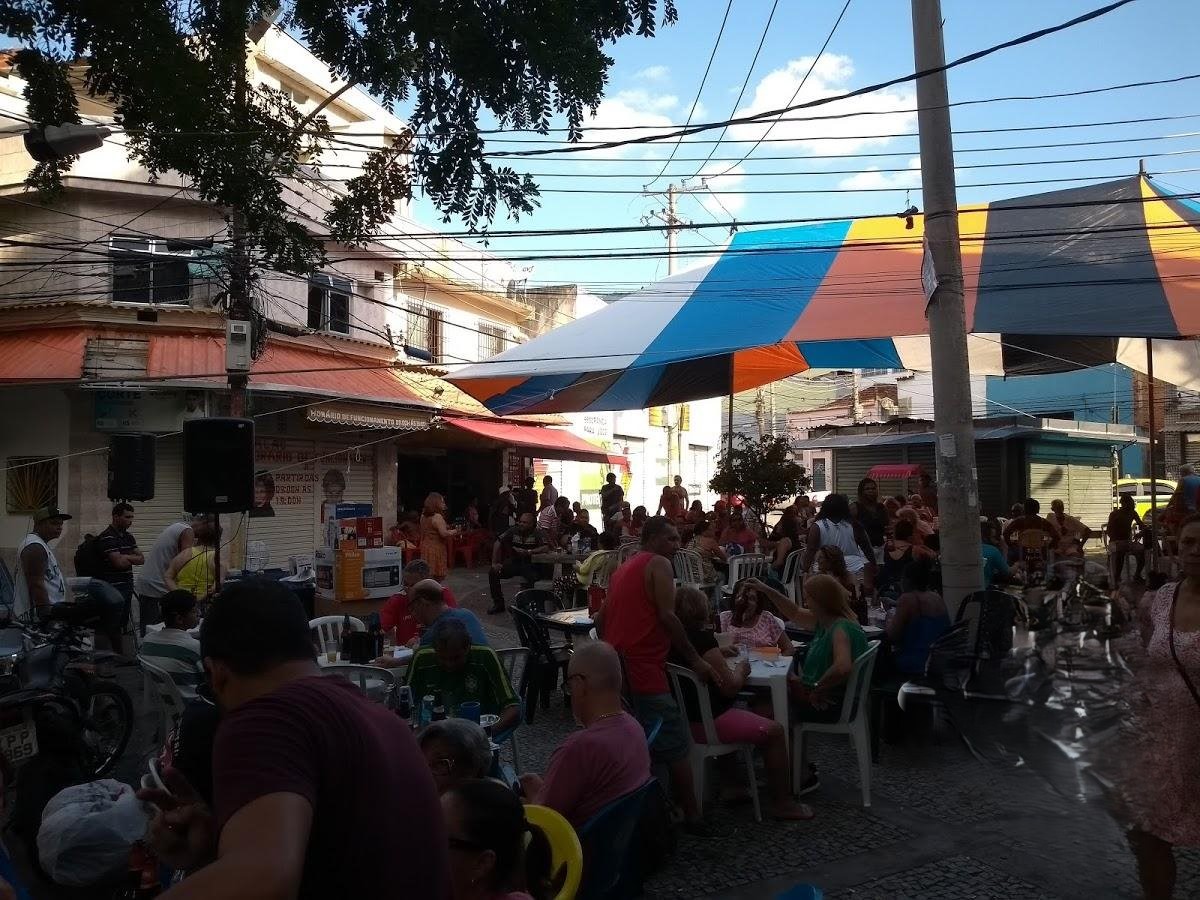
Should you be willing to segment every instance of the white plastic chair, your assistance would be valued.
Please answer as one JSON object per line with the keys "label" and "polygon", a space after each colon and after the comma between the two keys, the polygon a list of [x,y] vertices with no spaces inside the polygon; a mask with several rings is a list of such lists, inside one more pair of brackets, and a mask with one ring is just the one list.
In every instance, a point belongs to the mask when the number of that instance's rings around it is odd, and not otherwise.
{"label": "white plastic chair", "polygon": [[[498,649],[496,653],[513,689],[517,692],[517,683],[515,675],[518,659],[521,663],[522,674],[528,662],[529,648],[523,647]],[[513,728],[509,736],[513,759],[513,770],[515,774],[520,775],[520,767],[517,734],[520,728],[520,722]],[[523,714],[520,721],[525,720]]]}
{"label": "white plastic chair", "polygon": [[724,590],[725,596],[731,596],[737,583],[745,578],[754,577],[764,577],[770,574],[770,562],[768,557],[762,554],[743,554],[729,558],[727,583]]}
{"label": "white plastic chair", "polygon": [[635,539],[630,539],[621,543],[617,552],[618,565],[621,565],[637,553],[640,549],[640,543]]}
{"label": "white plastic chair", "polygon": [[151,687],[159,712],[158,733],[155,740],[165,741],[174,729],[183,713],[186,703],[179,689],[168,672],[139,655],[136,660]]}
{"label": "white plastic chair", "polygon": [[676,702],[684,709],[684,683],[689,683],[697,698],[705,741],[691,743],[690,756],[698,810],[702,812],[705,793],[706,760],[736,753],[741,755],[745,763],[756,822],[762,822],[761,810],[754,765],[754,745],[747,743],[725,744],[720,742],[717,736],[707,687],[691,669],[668,663],[667,670]]}
{"label": "white plastic chair", "polygon": [[854,660],[852,671],[846,685],[842,708],[838,720],[832,723],[798,722],[793,726],[793,785],[801,785],[803,773],[807,771],[805,763],[805,736],[810,733],[847,734],[857,755],[864,808],[870,808],[871,760],[869,695],[873,669],[880,641],[869,642],[867,650]]}
{"label": "white plastic chair", "polygon": [[[340,647],[342,626],[345,617],[333,615],[315,618],[309,622],[310,631],[316,632],[314,643],[319,653],[324,651],[326,644],[331,641],[336,642]],[[349,616],[350,628],[356,632],[366,632],[366,626],[361,620]]]}
{"label": "white plastic chair", "polygon": [[673,565],[676,583],[681,586],[702,587],[704,583],[702,558],[696,551],[681,549],[674,554]]}
{"label": "white plastic chair", "polygon": [[396,671],[381,667],[360,664],[340,663],[325,666],[321,673],[342,676],[360,688],[368,699],[389,705],[397,682]]}
{"label": "white plastic chair", "polygon": [[802,576],[801,565],[804,550],[793,550],[786,556],[781,580],[788,596],[794,603],[799,601],[800,588],[799,581]]}

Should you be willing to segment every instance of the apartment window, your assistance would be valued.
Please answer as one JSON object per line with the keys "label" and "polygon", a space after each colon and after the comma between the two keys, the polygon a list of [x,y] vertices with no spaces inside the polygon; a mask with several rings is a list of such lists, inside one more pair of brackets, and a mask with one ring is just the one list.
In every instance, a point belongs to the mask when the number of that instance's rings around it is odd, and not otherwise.
{"label": "apartment window", "polygon": [[110,254],[112,270],[112,293],[114,301],[141,303],[185,303],[190,295],[191,274],[190,267],[198,242],[161,240],[141,238],[115,237],[110,241]]}
{"label": "apartment window", "polygon": [[440,362],[443,354],[443,312],[417,303],[409,303],[408,308],[408,338],[406,343],[413,348],[427,352],[434,363]]}
{"label": "apartment window", "polygon": [[353,287],[349,280],[320,274],[310,277],[308,292],[308,310],[307,325],[311,329],[349,335],[350,297]]}
{"label": "apartment window", "polygon": [[6,458],[6,512],[11,515],[27,514],[43,506],[57,505],[58,471],[58,457],[18,456]]}
{"label": "apartment window", "polygon": [[499,354],[506,348],[507,340],[505,330],[501,327],[482,322],[480,322],[478,328],[479,332],[478,351],[478,358],[483,361]]}

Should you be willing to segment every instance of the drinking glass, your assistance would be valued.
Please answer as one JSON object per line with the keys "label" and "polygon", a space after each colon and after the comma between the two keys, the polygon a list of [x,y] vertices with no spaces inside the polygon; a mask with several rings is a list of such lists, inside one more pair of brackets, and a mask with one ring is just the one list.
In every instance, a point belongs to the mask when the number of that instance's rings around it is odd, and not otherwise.
{"label": "drinking glass", "polygon": [[326,661],[331,664],[336,663],[338,658],[338,642],[331,640],[325,643]]}

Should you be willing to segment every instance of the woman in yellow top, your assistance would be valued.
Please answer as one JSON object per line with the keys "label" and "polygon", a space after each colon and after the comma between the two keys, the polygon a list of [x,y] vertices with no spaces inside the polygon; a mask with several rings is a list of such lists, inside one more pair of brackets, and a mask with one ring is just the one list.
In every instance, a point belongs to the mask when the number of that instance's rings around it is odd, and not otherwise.
{"label": "woman in yellow top", "polygon": [[430,565],[430,578],[441,580],[445,578],[449,562],[449,541],[459,536],[459,531],[448,526],[445,517],[447,506],[443,496],[439,493],[429,493],[424,503],[420,524],[420,557]]}
{"label": "woman in yellow top", "polygon": [[[195,545],[180,552],[171,562],[164,576],[164,581],[169,590],[182,589],[190,592],[200,601],[215,592],[218,583],[216,563],[216,549],[220,536],[220,526],[211,518],[207,517],[194,527]],[[226,569],[222,566],[222,575]]]}

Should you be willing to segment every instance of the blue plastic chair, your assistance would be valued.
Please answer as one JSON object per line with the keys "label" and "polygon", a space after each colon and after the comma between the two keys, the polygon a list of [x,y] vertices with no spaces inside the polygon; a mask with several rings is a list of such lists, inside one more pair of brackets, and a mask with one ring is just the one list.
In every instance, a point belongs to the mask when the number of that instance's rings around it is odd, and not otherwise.
{"label": "blue plastic chair", "polygon": [[577,896],[578,900],[611,900],[640,896],[642,886],[641,857],[635,839],[647,798],[653,790],[659,789],[658,780],[651,778],[645,785],[607,805],[581,826],[577,831],[584,851],[584,866],[583,879]]}

